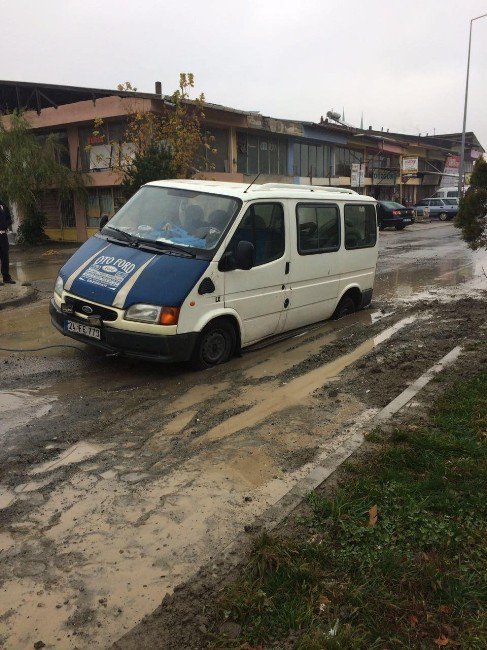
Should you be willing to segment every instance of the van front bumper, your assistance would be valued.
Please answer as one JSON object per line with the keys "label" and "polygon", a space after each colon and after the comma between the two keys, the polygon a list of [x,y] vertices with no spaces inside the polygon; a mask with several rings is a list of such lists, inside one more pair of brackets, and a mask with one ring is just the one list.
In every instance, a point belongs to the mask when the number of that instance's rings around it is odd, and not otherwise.
{"label": "van front bumper", "polygon": [[187,361],[191,358],[198,335],[198,333],[175,334],[170,336],[150,334],[128,331],[109,327],[104,323],[101,328],[101,340],[89,338],[80,334],[65,331],[65,321],[69,320],[84,324],[82,320],[72,315],[66,315],[59,310],[55,303],[51,299],[50,308],[51,322],[62,334],[69,337],[112,353],[117,353],[127,356],[162,362],[182,362]]}

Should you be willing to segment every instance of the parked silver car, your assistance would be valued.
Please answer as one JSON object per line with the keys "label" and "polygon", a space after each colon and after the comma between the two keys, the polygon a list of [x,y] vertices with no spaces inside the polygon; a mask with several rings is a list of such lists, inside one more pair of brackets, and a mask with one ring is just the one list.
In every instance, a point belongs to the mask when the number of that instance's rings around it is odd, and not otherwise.
{"label": "parked silver car", "polygon": [[453,199],[425,198],[413,207],[415,208],[417,215],[423,215],[425,208],[429,208],[429,218],[437,218],[442,221],[452,220],[456,215],[458,211],[458,199],[452,198]]}

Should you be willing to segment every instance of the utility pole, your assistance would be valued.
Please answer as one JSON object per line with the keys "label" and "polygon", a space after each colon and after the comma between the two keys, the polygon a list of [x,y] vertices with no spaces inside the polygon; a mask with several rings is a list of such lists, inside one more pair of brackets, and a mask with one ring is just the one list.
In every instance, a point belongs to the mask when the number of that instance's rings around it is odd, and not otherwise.
{"label": "utility pole", "polygon": [[470,60],[471,48],[472,28],[473,22],[482,18],[487,17],[487,13],[470,20],[469,40],[468,51],[467,69],[464,106],[463,124],[461,144],[461,149],[460,164],[458,182],[458,195],[460,199],[463,195],[464,179],[465,155],[466,120],[467,114],[467,104],[468,96],[469,78]]}

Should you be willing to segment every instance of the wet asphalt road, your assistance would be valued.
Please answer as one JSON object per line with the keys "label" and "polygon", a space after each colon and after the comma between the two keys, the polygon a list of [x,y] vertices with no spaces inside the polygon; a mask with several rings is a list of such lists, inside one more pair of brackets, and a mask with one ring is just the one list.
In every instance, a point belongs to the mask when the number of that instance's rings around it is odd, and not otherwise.
{"label": "wet asphalt road", "polygon": [[[78,349],[56,348],[17,355],[0,352],[0,549],[10,560],[0,571],[0,616],[5,624],[0,636],[6,648],[32,647],[38,639],[55,648],[106,647],[158,605],[163,595],[192,574],[201,563],[227,544],[239,529],[284,495],[303,473],[318,448],[361,415],[364,405],[355,402],[324,418],[322,411],[306,397],[375,345],[373,338],[359,346],[360,354],[345,355],[332,364],[306,372],[295,373],[317,350],[362,326],[377,327],[378,307],[393,309],[395,304],[441,287],[472,286],[481,281],[482,256],[470,253],[451,224],[432,224],[421,231],[381,232],[381,247],[373,308],[337,323],[324,323],[299,336],[258,350],[200,375],[180,366],[162,366],[106,356],[100,352],[73,342]],[[35,260],[14,254],[13,275],[33,283],[39,292],[39,300],[29,305],[0,312],[0,347],[30,348],[72,343],[49,325],[48,303],[61,258],[50,254]]]}

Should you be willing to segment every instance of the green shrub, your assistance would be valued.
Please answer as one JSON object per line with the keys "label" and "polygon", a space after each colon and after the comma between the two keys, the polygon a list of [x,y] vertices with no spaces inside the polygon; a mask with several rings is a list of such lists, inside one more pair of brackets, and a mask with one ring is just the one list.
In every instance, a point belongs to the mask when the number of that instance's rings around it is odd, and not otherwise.
{"label": "green shrub", "polygon": [[19,243],[30,245],[36,245],[48,239],[45,233],[46,215],[38,210],[31,210],[22,221],[18,229],[17,235]]}

